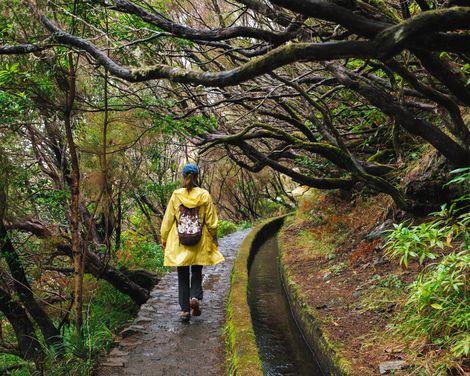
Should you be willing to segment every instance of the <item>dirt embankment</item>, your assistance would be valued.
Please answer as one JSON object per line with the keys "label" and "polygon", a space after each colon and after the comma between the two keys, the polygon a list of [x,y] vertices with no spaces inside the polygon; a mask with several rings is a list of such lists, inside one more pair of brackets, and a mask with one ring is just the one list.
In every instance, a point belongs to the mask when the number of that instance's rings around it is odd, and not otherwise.
{"label": "dirt embankment", "polygon": [[[416,278],[419,268],[413,264],[405,271],[401,270],[397,262],[391,262],[384,258],[381,243],[379,226],[385,222],[389,208],[388,200],[381,195],[354,205],[331,195],[315,192],[302,200],[296,215],[288,219],[281,231],[279,239],[282,250],[282,262],[288,271],[291,282],[295,283],[301,292],[307,306],[315,311],[329,344],[342,359],[348,374],[357,375],[379,375],[379,365],[391,361],[408,361],[405,347],[388,331],[404,298],[404,286]],[[393,374],[407,374],[406,369]],[[385,225],[392,225],[389,220]]]}

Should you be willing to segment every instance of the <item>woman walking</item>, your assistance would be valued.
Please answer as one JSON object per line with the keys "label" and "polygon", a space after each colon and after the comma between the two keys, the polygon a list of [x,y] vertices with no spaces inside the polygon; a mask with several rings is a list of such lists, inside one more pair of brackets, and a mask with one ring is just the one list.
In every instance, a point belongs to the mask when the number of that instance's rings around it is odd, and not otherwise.
{"label": "woman walking", "polygon": [[208,191],[198,187],[199,167],[195,164],[190,163],[185,165],[183,169],[183,187],[174,191],[167,206],[161,227],[161,238],[164,251],[164,266],[177,266],[178,278],[178,288],[179,302],[181,309],[180,319],[186,322],[190,320],[191,315],[197,316],[201,315],[201,305],[203,297],[202,282],[202,267],[206,265],[214,265],[225,260],[218,249],[217,234],[218,220],[216,210]]}

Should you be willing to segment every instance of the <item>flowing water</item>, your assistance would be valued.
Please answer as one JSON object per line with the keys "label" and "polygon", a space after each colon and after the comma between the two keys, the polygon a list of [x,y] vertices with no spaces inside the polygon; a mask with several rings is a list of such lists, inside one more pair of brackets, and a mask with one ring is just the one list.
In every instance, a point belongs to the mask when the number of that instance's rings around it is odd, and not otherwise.
{"label": "flowing water", "polygon": [[285,375],[306,376],[319,376],[323,375],[313,354],[304,339],[291,314],[290,308],[281,281],[279,267],[279,253],[276,236],[272,235],[256,251],[250,267],[248,297],[256,339],[265,375],[272,376]]}

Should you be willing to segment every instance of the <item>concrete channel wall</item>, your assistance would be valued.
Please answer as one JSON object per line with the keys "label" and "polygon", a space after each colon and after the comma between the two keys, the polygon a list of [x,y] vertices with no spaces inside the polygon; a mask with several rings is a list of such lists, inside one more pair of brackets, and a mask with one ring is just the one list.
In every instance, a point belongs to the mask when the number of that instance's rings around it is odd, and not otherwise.
{"label": "concrete channel wall", "polygon": [[[286,216],[269,219],[255,227],[244,240],[235,261],[231,276],[231,284],[228,301],[227,312],[226,341],[228,355],[227,362],[227,374],[231,376],[259,376],[264,375],[253,328],[250,309],[247,298],[248,284],[248,270],[256,249],[264,242],[267,237],[280,229]],[[348,376],[347,367],[343,367],[343,362],[337,355],[333,346],[322,332],[319,318],[314,308],[310,307],[298,287],[289,276],[289,271],[283,262],[281,245],[279,243],[280,255],[281,278],[291,307],[292,313],[309,346],[315,353],[325,375]]]}
{"label": "concrete channel wall", "polygon": [[258,351],[252,323],[251,314],[247,299],[248,281],[248,271],[253,255],[252,251],[261,245],[266,237],[279,229],[284,221],[285,216],[270,219],[262,223],[254,228],[245,239],[242,244],[234,264],[231,276],[231,284],[228,301],[227,312],[226,341],[228,355],[227,364],[227,374],[231,376],[260,376],[264,374],[262,368],[261,362]]}

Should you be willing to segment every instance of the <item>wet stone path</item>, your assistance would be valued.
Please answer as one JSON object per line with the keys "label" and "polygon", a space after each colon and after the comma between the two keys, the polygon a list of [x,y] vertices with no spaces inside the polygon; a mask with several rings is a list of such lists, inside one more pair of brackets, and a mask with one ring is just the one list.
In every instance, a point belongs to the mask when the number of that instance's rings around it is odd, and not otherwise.
{"label": "wet stone path", "polygon": [[179,322],[180,307],[177,302],[177,272],[173,271],[165,275],[151,293],[151,298],[143,305],[133,324],[122,332],[122,339],[118,346],[111,350],[97,373],[100,376],[122,376],[126,375],[155,376],[174,376],[223,375],[225,356],[224,351],[223,334],[230,275],[234,259],[241,243],[250,230],[243,230],[220,239],[219,246],[226,261],[217,265],[203,268],[203,278],[204,298],[201,317],[192,317],[189,324]]}

